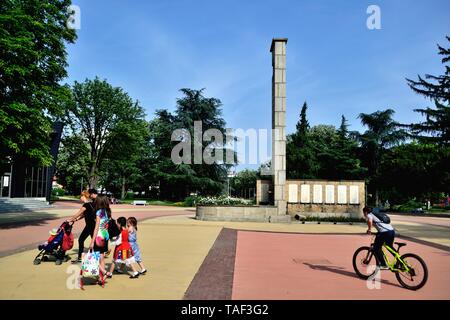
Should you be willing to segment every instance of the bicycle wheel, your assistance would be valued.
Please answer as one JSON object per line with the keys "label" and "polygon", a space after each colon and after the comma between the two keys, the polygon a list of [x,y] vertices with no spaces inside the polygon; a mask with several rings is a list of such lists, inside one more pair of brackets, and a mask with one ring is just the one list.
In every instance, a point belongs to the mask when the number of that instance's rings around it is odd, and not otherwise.
{"label": "bicycle wheel", "polygon": [[353,267],[357,275],[361,278],[366,280],[372,275],[376,272],[376,259],[370,247],[361,247],[354,252],[353,259]]}
{"label": "bicycle wheel", "polygon": [[428,270],[426,265],[423,259],[418,256],[414,254],[409,253],[401,256],[401,258],[408,266],[410,270],[409,272],[404,271],[400,271],[396,272],[396,277],[400,284],[405,288],[412,290],[417,290],[423,287],[427,281],[428,277]]}

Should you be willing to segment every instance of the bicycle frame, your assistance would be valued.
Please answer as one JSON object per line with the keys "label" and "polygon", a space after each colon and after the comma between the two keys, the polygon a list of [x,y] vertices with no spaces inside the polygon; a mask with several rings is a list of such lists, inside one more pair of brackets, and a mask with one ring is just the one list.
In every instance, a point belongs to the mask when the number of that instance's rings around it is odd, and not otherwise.
{"label": "bicycle frame", "polygon": [[[382,249],[382,253],[383,253],[385,259],[388,266],[391,271],[396,272],[404,271],[409,272],[410,268],[409,267],[403,260],[398,252],[389,246],[385,244],[383,244]],[[387,254],[385,250],[383,250],[384,249],[385,249],[390,252],[393,256],[393,258],[392,263],[389,259]],[[403,268],[399,269],[400,268],[396,268],[397,262],[400,262],[403,266]]]}
{"label": "bicycle frame", "polygon": [[[382,252],[387,264],[389,268],[392,272],[404,272],[404,271],[408,272],[410,271],[410,267],[404,262],[400,255],[397,251],[386,244],[383,244],[382,248]],[[393,257],[393,261],[389,260],[386,250],[392,254]],[[402,267],[401,269],[397,268],[396,269],[397,262],[400,262]],[[373,238],[372,237],[371,248],[373,248]]]}

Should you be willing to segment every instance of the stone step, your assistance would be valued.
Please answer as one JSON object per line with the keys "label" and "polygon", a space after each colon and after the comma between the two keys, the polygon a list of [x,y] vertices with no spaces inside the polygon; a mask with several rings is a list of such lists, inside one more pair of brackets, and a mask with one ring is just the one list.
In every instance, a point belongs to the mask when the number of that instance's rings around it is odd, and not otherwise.
{"label": "stone step", "polygon": [[46,209],[54,207],[48,204],[45,199],[25,198],[2,198],[0,201],[0,213],[16,212],[31,211]]}

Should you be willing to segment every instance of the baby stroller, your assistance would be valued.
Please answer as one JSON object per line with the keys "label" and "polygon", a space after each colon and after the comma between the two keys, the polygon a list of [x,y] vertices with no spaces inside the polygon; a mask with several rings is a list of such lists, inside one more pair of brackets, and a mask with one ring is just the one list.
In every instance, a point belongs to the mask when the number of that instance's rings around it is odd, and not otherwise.
{"label": "baby stroller", "polygon": [[51,235],[46,242],[38,246],[39,254],[35,258],[33,264],[38,265],[43,261],[47,261],[51,258],[56,259],[55,265],[60,265],[64,261],[70,260],[65,254],[65,252],[73,247],[74,239],[72,232],[72,227],[73,223],[66,222],[65,220],[58,229],[51,233]]}

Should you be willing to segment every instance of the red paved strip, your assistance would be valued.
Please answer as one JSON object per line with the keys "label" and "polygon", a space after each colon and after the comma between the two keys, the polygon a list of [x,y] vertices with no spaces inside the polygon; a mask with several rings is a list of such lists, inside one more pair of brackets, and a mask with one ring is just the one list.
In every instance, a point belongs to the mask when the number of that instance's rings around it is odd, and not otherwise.
{"label": "red paved strip", "polygon": [[369,244],[371,237],[359,235],[292,234],[239,231],[236,252],[232,299],[241,299],[349,299],[450,299],[450,279],[447,275],[450,261],[450,253],[446,251],[409,241],[403,241],[409,244],[401,249],[402,253],[413,252],[424,258],[429,270],[429,278],[426,286],[417,291],[412,291],[402,288],[397,281],[394,274],[389,271],[382,271],[381,289],[369,289],[366,282],[356,277],[352,265],[352,257],[355,250],[359,247]]}
{"label": "red paved strip", "polygon": [[[68,217],[63,217],[61,218],[53,219],[36,222],[31,225],[24,226],[19,228],[4,229],[0,230],[0,257],[10,255],[19,252],[36,248],[38,244],[45,242],[49,236],[49,230],[59,227]],[[132,216],[136,217],[138,221],[164,216],[185,215],[191,213],[190,209],[169,211],[149,211],[131,212],[128,214],[125,212],[114,214],[114,206],[112,206],[113,216],[116,218],[122,215],[127,216]],[[84,220],[81,220],[74,224],[73,231],[75,237],[81,233],[85,225]],[[74,215],[79,207],[79,206],[74,207]]]}
{"label": "red paved strip", "polygon": [[232,229],[223,228],[217,238],[191,283],[183,298],[186,300],[231,300],[236,247],[237,231]]}

